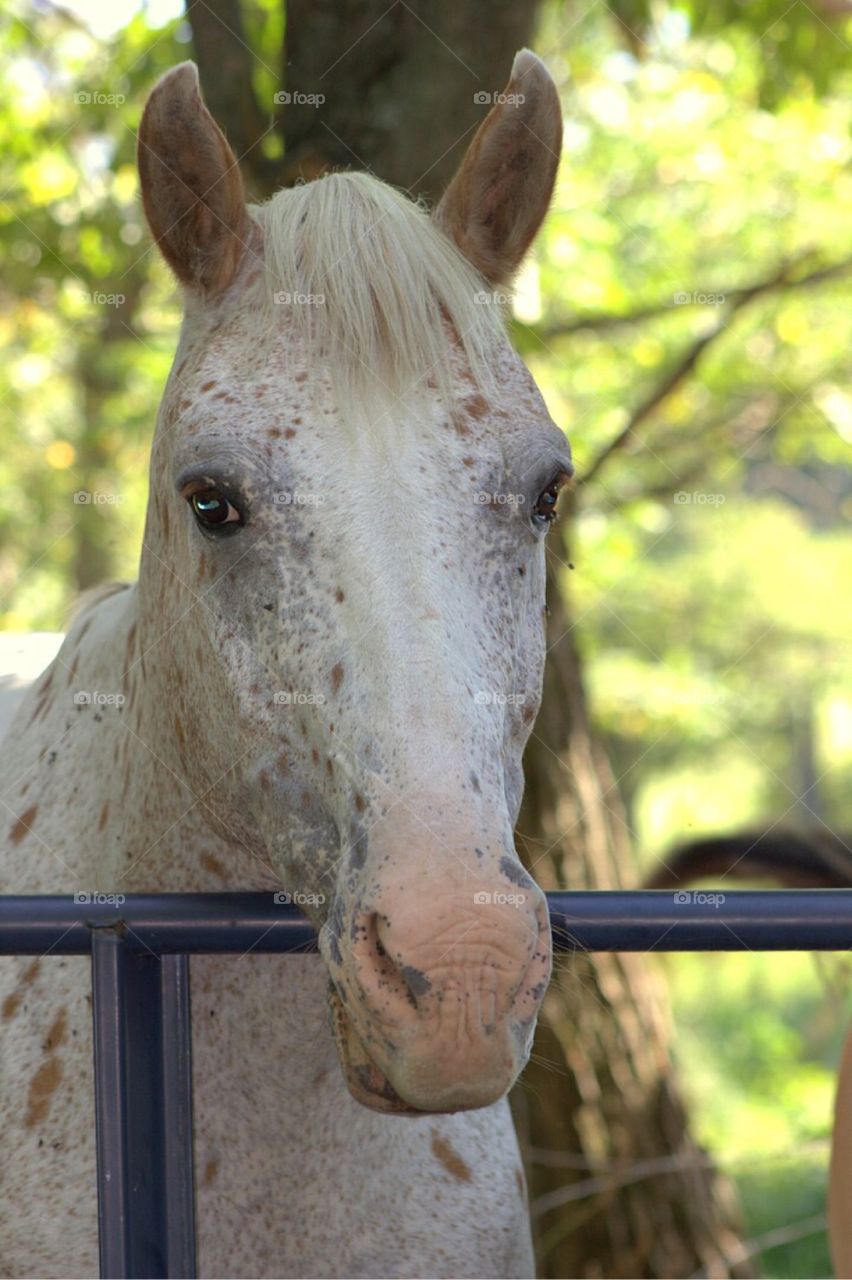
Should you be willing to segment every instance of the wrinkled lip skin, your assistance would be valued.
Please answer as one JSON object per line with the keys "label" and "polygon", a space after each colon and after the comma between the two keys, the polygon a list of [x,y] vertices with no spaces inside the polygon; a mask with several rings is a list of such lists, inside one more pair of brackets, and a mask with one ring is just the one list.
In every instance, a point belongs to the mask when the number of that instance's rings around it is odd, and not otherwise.
{"label": "wrinkled lip skin", "polygon": [[401,1098],[383,1072],[371,1059],[357,1033],[338,993],[332,985],[329,989],[329,1000],[333,1034],[343,1069],[344,1077],[350,1093],[355,1100],[369,1109],[387,1114],[412,1115],[437,1114],[433,1111],[425,1112],[411,1105]]}

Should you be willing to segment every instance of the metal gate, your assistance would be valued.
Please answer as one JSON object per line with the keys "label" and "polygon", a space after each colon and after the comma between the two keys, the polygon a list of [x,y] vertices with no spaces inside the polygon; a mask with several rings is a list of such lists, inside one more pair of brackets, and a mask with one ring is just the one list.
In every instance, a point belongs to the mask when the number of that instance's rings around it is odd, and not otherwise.
{"label": "metal gate", "polygon": [[[0,896],[0,955],[91,955],[100,1262],[102,1277],[193,1277],[196,1273],[192,1129],[191,1034],[188,956],[195,954],[244,954],[316,950],[316,933],[296,909],[268,893],[129,895],[118,906],[101,894],[84,903],[70,896]],[[788,891],[579,892],[548,894],[554,947],[558,951],[823,951],[852,949],[852,889]]]}

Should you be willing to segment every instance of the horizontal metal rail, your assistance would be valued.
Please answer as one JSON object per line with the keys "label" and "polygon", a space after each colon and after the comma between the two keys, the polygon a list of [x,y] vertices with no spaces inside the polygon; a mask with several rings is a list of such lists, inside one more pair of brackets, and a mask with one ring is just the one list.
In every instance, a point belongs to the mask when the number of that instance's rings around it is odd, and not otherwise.
{"label": "horizontal metal rail", "polygon": [[[845,950],[852,947],[852,888],[824,890],[708,891],[595,891],[548,893],[554,945],[557,950],[630,951]],[[316,950],[316,933],[294,905],[277,901],[274,893],[128,895],[121,901],[76,902],[73,896],[0,896],[0,954],[89,954],[93,933],[105,929],[118,930],[127,948],[156,954],[273,953]]]}
{"label": "horizontal metal rail", "polygon": [[[316,933],[284,893],[0,896],[0,955],[91,955],[92,968],[95,1100],[100,1268],[103,1277],[191,1277],[196,1274],[189,962],[189,955],[306,952],[316,950]],[[823,951],[852,949],[852,890],[719,891],[614,891],[548,893],[554,948],[559,951]]]}

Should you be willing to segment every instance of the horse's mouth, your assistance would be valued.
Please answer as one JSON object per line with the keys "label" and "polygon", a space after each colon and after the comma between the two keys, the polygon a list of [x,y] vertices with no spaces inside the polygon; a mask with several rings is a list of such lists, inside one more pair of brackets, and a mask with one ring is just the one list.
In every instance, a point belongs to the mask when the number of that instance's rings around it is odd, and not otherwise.
{"label": "horse's mouth", "polygon": [[423,1111],[416,1109],[399,1096],[384,1073],[369,1056],[337,991],[331,986],[329,992],[330,1009],[333,1032],[347,1086],[352,1097],[367,1108],[389,1114],[424,1115]]}

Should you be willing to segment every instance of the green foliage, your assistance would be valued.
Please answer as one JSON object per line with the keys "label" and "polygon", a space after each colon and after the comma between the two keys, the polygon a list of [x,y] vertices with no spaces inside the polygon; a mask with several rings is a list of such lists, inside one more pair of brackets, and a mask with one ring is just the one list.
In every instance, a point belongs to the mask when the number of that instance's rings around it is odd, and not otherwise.
{"label": "green foliage", "polygon": [[[75,591],[101,575],[134,576],[146,494],[147,457],[156,408],[174,342],[176,317],[166,272],[153,263],[139,208],[135,170],[135,129],[144,92],[160,73],[186,54],[179,23],[153,34],[139,15],[109,44],[98,43],[79,22],[61,9],[40,9],[10,23],[0,56],[4,108],[0,115],[0,251],[5,265],[0,294],[0,407],[4,423],[4,448],[0,457],[0,620],[11,629],[60,627]],[[80,493],[93,496],[88,504],[74,500]]]}
{"label": "green foliage", "polygon": [[675,1051],[687,1089],[695,1132],[735,1180],[742,1199],[746,1238],[758,1244],[780,1230],[790,1233],[790,1240],[758,1252],[762,1273],[779,1278],[831,1275],[824,1223],[827,1164],[837,1060],[851,1009],[848,995],[849,966],[847,958],[813,958],[797,954],[729,955],[709,956],[670,956],[665,959],[676,1031]]}

